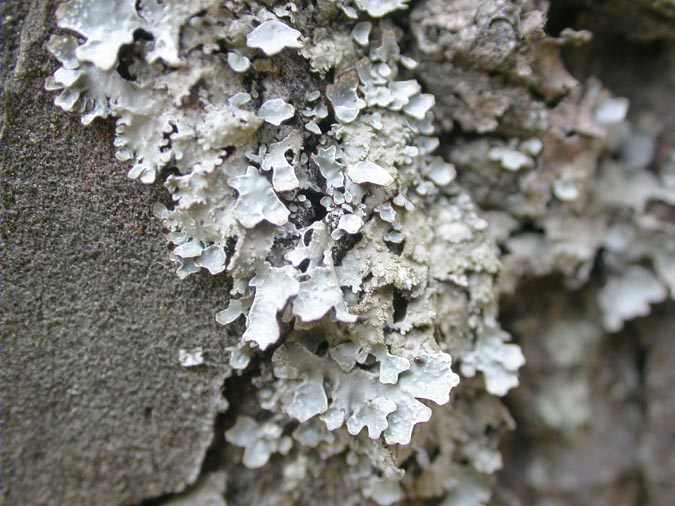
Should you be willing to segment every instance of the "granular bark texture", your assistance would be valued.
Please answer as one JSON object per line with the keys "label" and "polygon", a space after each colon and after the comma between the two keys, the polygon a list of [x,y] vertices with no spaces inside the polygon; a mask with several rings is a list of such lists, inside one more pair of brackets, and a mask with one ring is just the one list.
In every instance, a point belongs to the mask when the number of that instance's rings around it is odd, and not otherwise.
{"label": "granular bark texture", "polygon": [[5,61],[0,168],[2,175],[2,274],[0,378],[2,406],[0,427],[1,503],[9,505],[84,504],[111,505],[136,503],[146,498],[182,490],[196,478],[213,435],[215,415],[223,406],[224,367],[217,362],[188,370],[179,366],[178,349],[204,345],[206,356],[222,357],[222,329],[218,329],[208,309],[219,303],[217,281],[197,277],[181,282],[174,276],[166,256],[160,230],[147,205],[153,190],[130,183],[120,163],[115,162],[111,144],[112,124],[102,122],[90,129],[82,129],[78,118],[58,113],[44,89],[44,80],[54,66],[45,56],[44,44],[51,27],[51,2],[16,0],[5,5]]}

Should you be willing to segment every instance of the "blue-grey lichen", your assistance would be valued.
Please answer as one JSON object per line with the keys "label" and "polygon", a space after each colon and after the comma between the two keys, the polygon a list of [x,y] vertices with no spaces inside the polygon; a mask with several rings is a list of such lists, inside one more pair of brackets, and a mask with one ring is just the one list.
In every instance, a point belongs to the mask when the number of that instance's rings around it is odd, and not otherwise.
{"label": "blue-grey lichen", "polygon": [[[420,77],[436,97],[441,130],[451,131],[458,125],[462,131],[443,149],[460,174],[459,181],[480,206],[492,209],[487,216],[494,235],[504,249],[501,290],[512,293],[522,279],[560,273],[571,287],[589,284],[592,270],[602,254],[604,284],[597,291],[599,319],[608,331],[617,332],[627,320],[650,313],[650,305],[667,299],[675,276],[673,232],[659,213],[675,202],[675,186],[663,175],[654,173],[647,166],[653,158],[653,141],[627,120],[629,101],[611,95],[592,79],[582,87],[563,67],[556,47],[587,41],[591,34],[566,30],[557,38],[548,37],[544,29],[545,19],[534,2],[488,2],[428,0],[413,9],[411,25],[417,42]],[[554,107],[548,106],[542,98],[558,100]]]}
{"label": "blue-grey lichen", "polygon": [[[383,505],[416,494],[411,483],[404,492],[403,460],[395,457],[408,444],[434,483],[433,496],[472,494],[489,497],[489,475],[501,465],[494,441],[466,441],[465,432],[482,431],[481,417],[505,420],[489,394],[501,396],[518,384],[518,369],[524,361],[519,348],[497,324],[497,277],[500,267],[498,247],[470,193],[457,183],[455,166],[434,153],[439,144],[434,123],[435,96],[425,92],[413,73],[417,61],[400,53],[401,30],[380,17],[407,7],[407,0],[310,1],[302,9],[294,3],[242,1],[68,0],[57,11],[59,27],[75,32],[53,36],[48,48],[62,63],[47,88],[61,91],[55,103],[67,111],[79,111],[85,124],[96,118],[116,118],[115,143],[118,159],[132,164],[129,176],[150,184],[160,178],[171,195],[171,206],[155,205],[155,213],[165,227],[179,277],[203,270],[231,278],[227,306],[215,316],[221,325],[241,325],[240,341],[231,348],[230,367],[253,375],[258,411],[241,415],[225,437],[244,450],[243,465],[257,469],[279,453],[288,476],[299,476],[310,460],[340,459],[352,471],[343,479],[358,493]],[[415,429],[429,423],[460,443],[470,464],[461,464],[451,446],[438,465],[429,463],[425,446],[439,444]],[[512,147],[493,146],[489,159],[511,172],[531,168],[535,154],[523,154]],[[467,383],[457,402],[449,402],[459,383]],[[463,479],[480,492],[461,492]],[[330,20],[330,34],[313,19]],[[456,429],[445,427],[444,420],[456,420]],[[469,413],[479,415],[472,429]],[[197,365],[186,355],[180,362]],[[292,495],[292,488],[273,492]],[[485,381],[472,378],[480,371]]]}

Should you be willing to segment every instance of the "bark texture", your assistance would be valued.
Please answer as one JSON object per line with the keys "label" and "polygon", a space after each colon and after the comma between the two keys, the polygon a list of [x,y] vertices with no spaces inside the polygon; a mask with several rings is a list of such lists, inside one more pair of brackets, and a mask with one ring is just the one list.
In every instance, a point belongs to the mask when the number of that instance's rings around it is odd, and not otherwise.
{"label": "bark texture", "polygon": [[3,117],[0,165],[2,172],[2,365],[0,373],[2,388],[2,504],[129,504],[181,490],[196,479],[213,436],[216,414],[223,409],[223,371],[216,366],[188,372],[177,364],[178,350],[197,345],[211,347],[214,356],[222,356],[222,341],[207,308],[220,302],[215,280],[195,278],[184,283],[174,277],[165,258],[160,229],[145,203],[154,190],[130,186],[123,167],[114,161],[110,141],[112,124],[103,122],[85,131],[77,118],[58,113],[44,91],[44,79],[54,66],[45,56],[44,44],[52,27],[53,6],[46,2],[7,2],[4,21]]}

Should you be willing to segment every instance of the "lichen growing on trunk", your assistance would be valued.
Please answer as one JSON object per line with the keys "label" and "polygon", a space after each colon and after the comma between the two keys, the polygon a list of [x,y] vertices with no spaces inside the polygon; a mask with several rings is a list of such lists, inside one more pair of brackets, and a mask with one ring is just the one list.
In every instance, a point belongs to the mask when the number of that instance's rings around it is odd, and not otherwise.
{"label": "lichen growing on trunk", "polygon": [[[672,174],[649,172],[636,147],[623,157],[614,155],[632,140],[627,101],[613,96],[596,81],[577,82],[561,63],[560,48],[589,42],[588,32],[565,30],[556,38],[545,33],[546,3],[533,0],[430,0],[416,2],[409,13],[406,0],[320,0],[303,2],[191,0],[67,0],[56,12],[60,32],[49,41],[49,50],[62,65],[47,82],[62,110],[79,112],[85,125],[97,118],[114,118],[116,158],[130,164],[129,176],[147,184],[164,184],[172,205],[155,204],[179,277],[218,275],[231,281],[214,316],[220,324],[239,330],[240,340],[229,347],[227,374],[246,378],[247,401],[232,408],[233,425],[227,429],[228,459],[219,467],[243,479],[265,465],[283,481],[263,479],[229,493],[235,504],[349,504],[439,501],[446,505],[489,503],[502,458],[496,445],[514,422],[499,399],[517,385],[525,357],[499,322],[499,297],[514,294],[526,279],[559,274],[569,287],[584,288],[597,306],[592,316],[578,319],[594,332],[615,332],[675,292],[675,239],[661,207],[675,204]],[[585,383],[565,384],[553,376],[536,413],[560,429],[577,427],[587,419]],[[591,276],[601,254],[606,267],[602,284]]]}

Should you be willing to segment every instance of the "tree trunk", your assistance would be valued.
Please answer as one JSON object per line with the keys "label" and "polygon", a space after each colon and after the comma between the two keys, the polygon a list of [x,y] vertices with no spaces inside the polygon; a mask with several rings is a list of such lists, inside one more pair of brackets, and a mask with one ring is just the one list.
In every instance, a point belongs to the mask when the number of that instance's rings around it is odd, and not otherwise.
{"label": "tree trunk", "polygon": [[[110,95],[105,99],[113,112],[84,128],[77,113],[64,113],[44,83],[60,66],[48,51],[50,35],[61,33],[53,0],[0,0],[3,9],[0,168],[2,172],[2,310],[0,327],[0,496],[4,505],[193,505],[339,504],[466,505],[671,505],[675,496],[675,1],[419,0],[407,9],[378,12],[395,1],[355,1],[360,21],[372,21],[370,52],[357,53],[380,61],[372,48],[380,43],[395,53],[399,75],[418,80],[423,92],[397,109],[369,102],[356,70],[356,52],[364,50],[354,21],[331,0],[298,1],[299,13],[287,16],[268,1],[231,10],[244,27],[260,9],[303,32],[299,43],[282,34],[236,49],[252,58],[249,87],[254,102],[282,95],[296,116],[278,128],[261,109],[247,118],[263,157],[296,133],[302,148],[281,148],[281,161],[294,167],[299,190],[280,190],[274,180],[266,184],[291,211],[287,226],[270,214],[248,227],[241,194],[250,172],[228,179],[240,230],[313,229],[312,242],[323,228],[339,232],[317,272],[338,269],[351,260],[369,268],[355,283],[370,288],[355,296],[345,283],[336,288],[343,297],[317,318],[304,317],[326,296],[327,287],[303,299],[314,260],[289,266],[287,255],[302,250],[304,236],[278,235],[263,262],[246,271],[234,252],[237,237],[218,239],[229,262],[220,273],[179,254],[171,218],[153,216],[153,203],[179,210],[175,182],[186,174],[170,164],[157,168],[157,182],[143,185],[126,177],[131,163],[118,161],[121,114]],[[451,390],[448,403],[433,398],[436,379],[424,376],[422,391],[405,401],[433,412],[430,422],[417,423],[410,442],[392,443],[384,428],[382,438],[367,438],[374,421],[353,431],[349,421],[329,433],[317,416],[305,421],[292,413],[302,385],[311,383],[313,372],[328,406],[341,394],[336,384],[354,380],[350,401],[373,385],[355,382],[358,375],[373,377],[381,397],[368,399],[367,409],[389,409],[383,423],[392,427],[397,389],[428,357],[453,356],[441,384]],[[415,174],[439,163],[450,172],[409,185],[417,210],[397,203],[405,241],[375,241],[385,220],[378,200],[391,179],[404,195],[402,154],[387,171],[390,149],[419,105],[432,95],[434,132],[411,136],[401,146],[435,135],[441,140],[434,153],[413,166]],[[347,167],[342,176],[364,189],[363,209],[332,220],[320,197],[334,197],[322,162],[316,162],[323,146],[337,145],[346,158],[355,151],[350,135],[380,156]],[[275,285],[272,298],[280,306],[268,320],[278,330],[268,350],[240,319],[223,328],[213,316],[234,301],[264,292],[260,280],[270,272],[294,273]],[[106,74],[140,86],[134,63],[149,57],[158,38],[150,23],[117,49],[115,67]],[[427,272],[429,281],[409,290],[386,277],[405,261]],[[327,106],[327,117],[316,120],[321,135],[310,137],[304,95],[316,88]],[[362,361],[346,374],[339,360],[333,360],[340,343],[369,345]],[[353,82],[358,120],[334,98]],[[196,79],[176,110],[199,110]],[[154,68],[164,76],[179,66],[168,61],[166,46]],[[292,352],[302,348],[317,369],[302,370]],[[217,2],[203,0],[192,19],[208,17]],[[364,125],[366,115],[380,111],[384,130]],[[121,21],[113,18],[102,42],[114,41]],[[265,466],[255,464],[254,445],[263,445]],[[279,56],[267,54],[266,45],[287,42]],[[359,125],[358,133],[340,136],[329,130]],[[332,334],[341,338],[308,345],[314,335]],[[385,361],[395,369],[393,381],[382,381]],[[222,64],[232,38],[219,39]],[[444,211],[462,216],[444,229]],[[150,0],[130,3],[143,14]],[[190,68],[194,53],[177,53]],[[184,48],[188,21],[179,23]],[[241,148],[228,146],[225,163]],[[255,302],[245,323],[253,327]],[[496,345],[496,358],[480,347]],[[236,299],[236,286],[249,294]],[[233,357],[247,356],[244,368]]]}

